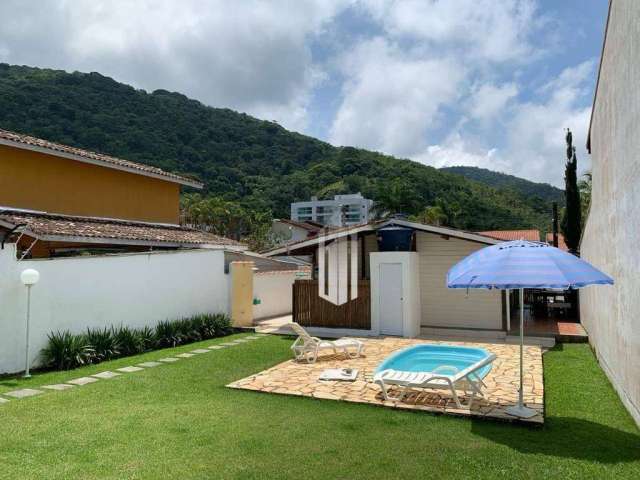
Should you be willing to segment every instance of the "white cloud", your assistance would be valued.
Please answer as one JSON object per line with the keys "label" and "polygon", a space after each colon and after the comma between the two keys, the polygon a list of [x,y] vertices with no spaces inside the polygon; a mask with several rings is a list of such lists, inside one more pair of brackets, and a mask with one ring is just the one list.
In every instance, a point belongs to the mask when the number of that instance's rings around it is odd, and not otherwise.
{"label": "white cloud", "polygon": [[432,42],[440,46],[445,45],[450,48],[462,47],[461,53],[472,60],[500,62],[517,60],[522,61],[530,61],[535,50],[529,39],[530,34],[542,24],[542,18],[536,15],[536,3],[532,0],[435,0],[381,0],[362,4],[385,28],[391,36],[406,36]]}
{"label": "white cloud", "polygon": [[518,94],[518,88],[515,83],[508,83],[501,85],[495,85],[490,83],[486,83],[479,87],[476,91],[472,92],[470,101],[469,112],[472,117],[484,121],[491,120],[503,112],[508,102]]}
{"label": "white cloud", "polygon": [[381,38],[362,43],[342,59],[342,72],[347,78],[343,89],[344,99],[336,115],[330,134],[331,141],[336,144],[354,145],[392,153],[401,156],[411,156],[425,147],[425,131],[436,123],[440,106],[456,99],[458,95],[458,85],[464,76],[464,70],[455,60],[436,58],[418,58]]}
{"label": "white cloud", "polygon": [[317,79],[307,39],[321,30],[345,5],[335,1],[277,2],[246,1],[242,2],[183,0],[178,1],[134,0],[109,1],[103,0],[65,0],[42,2],[35,9],[33,3],[19,0],[0,2],[0,17],[13,19],[0,24],[0,61],[82,71],[96,71],[148,90],[160,88],[179,91],[213,106],[229,107],[279,121],[289,128],[302,129],[306,125],[309,96]]}
{"label": "white cloud", "polygon": [[573,133],[574,144],[577,150],[580,170],[590,169],[590,162],[585,147],[591,108],[584,100],[590,98],[585,85],[594,73],[594,62],[588,61],[574,67],[567,68],[559,75],[558,79],[547,86],[549,94],[546,100],[539,102],[532,101],[519,105],[509,125],[506,153],[511,161],[511,173],[539,181],[549,182],[558,185],[562,185],[565,159],[565,129],[570,128]]}
{"label": "white cloud", "polygon": [[502,120],[505,126],[504,146],[500,149],[494,148],[482,149],[464,140],[460,132],[453,133],[441,144],[431,146],[415,158],[423,163],[439,167],[443,166],[462,165],[475,166],[500,171],[536,181],[549,183],[559,186],[563,185],[565,157],[565,130],[570,127],[577,151],[580,171],[590,169],[590,160],[585,149],[586,137],[590,115],[590,106],[584,106],[583,100],[588,91],[585,86],[593,74],[594,64],[591,60],[575,66],[564,69],[558,77],[543,87],[539,93],[542,100],[525,102],[514,106]]}

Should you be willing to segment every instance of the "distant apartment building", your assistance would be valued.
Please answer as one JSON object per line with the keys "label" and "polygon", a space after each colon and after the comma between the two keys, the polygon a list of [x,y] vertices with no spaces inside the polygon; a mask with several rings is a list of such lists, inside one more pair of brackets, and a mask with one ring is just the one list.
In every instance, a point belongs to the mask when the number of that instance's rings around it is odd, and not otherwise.
{"label": "distant apartment building", "polygon": [[296,202],[291,204],[291,219],[300,222],[314,222],[322,225],[343,226],[349,226],[368,222],[372,213],[373,201],[365,198],[359,193],[354,194],[342,195],[337,195],[331,200],[318,200],[317,196],[312,197],[310,201]]}

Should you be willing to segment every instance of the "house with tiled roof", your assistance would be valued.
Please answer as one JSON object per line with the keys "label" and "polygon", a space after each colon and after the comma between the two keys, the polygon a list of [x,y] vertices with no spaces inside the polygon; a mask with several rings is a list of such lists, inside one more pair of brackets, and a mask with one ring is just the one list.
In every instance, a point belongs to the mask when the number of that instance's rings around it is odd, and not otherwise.
{"label": "house with tiled roof", "polygon": [[[160,321],[183,318],[205,313],[230,315],[235,326],[250,326],[254,319],[284,315],[292,311],[292,299],[281,292],[290,291],[295,278],[309,273],[310,267],[296,262],[265,258],[249,251],[239,242],[180,224],[179,204],[181,188],[203,188],[199,180],[115,157],[58,144],[0,129],[0,374],[26,370],[26,365],[37,366],[50,334],[58,331],[85,332],[89,329],[117,328],[121,326],[154,328]],[[39,279],[27,307],[22,279],[26,270],[37,270]],[[25,316],[30,319],[30,328],[25,329]]]}
{"label": "house with tiled roof", "polygon": [[540,235],[540,231],[536,229],[528,229],[524,230],[497,230],[476,232],[479,234],[500,240],[506,241],[519,240],[523,240],[534,241],[539,242],[541,237]]}
{"label": "house with tiled roof", "polygon": [[20,257],[29,258],[40,258],[91,252],[143,251],[152,249],[207,248],[244,249],[243,245],[233,240],[179,225],[179,203],[181,187],[201,189],[204,185],[196,179],[164,171],[158,168],[17,133],[0,130],[0,241],[4,244],[15,240]]}

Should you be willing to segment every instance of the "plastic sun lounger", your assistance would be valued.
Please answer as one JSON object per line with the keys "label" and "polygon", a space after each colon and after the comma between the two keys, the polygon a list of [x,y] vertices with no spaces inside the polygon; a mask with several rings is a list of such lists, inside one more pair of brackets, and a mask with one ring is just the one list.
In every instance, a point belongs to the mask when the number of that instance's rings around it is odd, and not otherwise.
{"label": "plastic sun lounger", "polygon": [[[385,400],[401,401],[410,389],[417,388],[449,390],[458,408],[471,408],[476,395],[484,398],[481,387],[485,385],[476,372],[480,369],[493,362],[496,358],[494,353],[460,371],[455,367],[444,365],[437,367],[433,372],[413,372],[388,369],[377,373],[372,380],[380,386]],[[471,396],[468,404],[463,406],[455,389],[462,390],[467,396],[467,390],[471,390]],[[386,388],[391,385],[402,387],[398,397],[390,397]],[[453,373],[444,374],[447,370]]]}
{"label": "plastic sun lounger", "polygon": [[314,363],[322,350],[329,350],[336,354],[340,353],[344,354],[345,358],[356,358],[360,356],[364,350],[364,343],[355,339],[341,339],[333,341],[323,340],[316,337],[312,337],[303,327],[293,321],[289,324],[298,337],[291,348],[297,361],[301,361],[305,360],[309,363]]}

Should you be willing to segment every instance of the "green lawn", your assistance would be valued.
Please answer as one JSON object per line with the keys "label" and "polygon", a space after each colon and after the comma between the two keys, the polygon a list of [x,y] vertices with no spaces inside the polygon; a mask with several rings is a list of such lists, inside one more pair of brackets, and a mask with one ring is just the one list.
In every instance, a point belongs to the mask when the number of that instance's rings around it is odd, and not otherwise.
{"label": "green lawn", "polygon": [[[537,428],[330,401],[226,389],[224,385],[289,358],[290,339],[273,336],[166,365],[62,392],[53,392],[0,405],[0,478],[23,479],[49,478],[176,479],[272,479],[509,478],[552,478],[571,479],[600,478],[640,478],[640,434],[585,345],[563,345],[544,355],[547,416],[545,427]],[[68,372],[40,374],[27,383],[33,387],[82,375],[196,348],[200,343]],[[4,379],[0,388],[9,389],[28,384]],[[203,346],[229,339],[201,342]]]}

